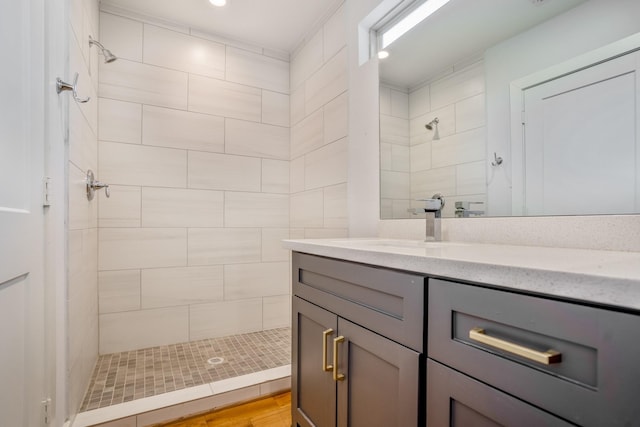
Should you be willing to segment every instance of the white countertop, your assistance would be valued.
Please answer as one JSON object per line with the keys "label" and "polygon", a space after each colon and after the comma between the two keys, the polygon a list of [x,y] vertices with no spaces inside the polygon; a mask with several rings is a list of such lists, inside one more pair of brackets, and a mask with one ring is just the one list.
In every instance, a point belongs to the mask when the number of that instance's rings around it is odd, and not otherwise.
{"label": "white countertop", "polygon": [[539,247],[450,242],[431,242],[372,238],[368,239],[320,239],[284,240],[284,247],[295,251],[449,278],[479,283],[614,306],[640,310],[640,253]]}

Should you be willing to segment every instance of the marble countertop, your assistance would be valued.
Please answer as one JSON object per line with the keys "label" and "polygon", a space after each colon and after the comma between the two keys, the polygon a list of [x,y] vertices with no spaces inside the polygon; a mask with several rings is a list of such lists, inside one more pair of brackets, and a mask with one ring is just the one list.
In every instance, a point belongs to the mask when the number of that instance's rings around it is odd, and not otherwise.
{"label": "marble countertop", "polygon": [[507,288],[630,309],[640,310],[640,253],[540,247],[483,244],[455,242],[429,242],[375,238],[367,239],[320,239],[284,240],[284,247],[295,251],[449,278],[493,285]]}

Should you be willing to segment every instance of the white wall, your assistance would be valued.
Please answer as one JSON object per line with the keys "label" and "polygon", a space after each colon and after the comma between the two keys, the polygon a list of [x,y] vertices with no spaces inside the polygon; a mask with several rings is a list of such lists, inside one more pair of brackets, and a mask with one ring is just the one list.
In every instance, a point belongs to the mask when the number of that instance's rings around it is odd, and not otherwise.
{"label": "white wall", "polygon": [[78,412],[98,354],[98,314],[97,283],[98,235],[97,200],[88,201],[85,194],[85,177],[87,169],[92,169],[99,178],[97,137],[98,131],[98,54],[96,48],[89,48],[88,35],[98,38],[98,0],[85,1],[74,0],[69,3],[69,81],[75,72],[79,72],[78,89],[80,97],[90,96],[91,100],[84,104],[73,102],[69,93],[69,114],[68,163],[68,266],[67,305],[68,339],[67,359],[68,382],[68,414],[72,415]]}
{"label": "white wall", "polygon": [[289,258],[279,241],[289,237],[289,55],[229,41],[176,26],[168,28],[141,17],[132,18],[101,12],[101,41],[120,59],[100,67],[99,163],[101,180],[111,184],[111,198],[99,197],[99,276],[100,354],[281,327],[289,324]]}

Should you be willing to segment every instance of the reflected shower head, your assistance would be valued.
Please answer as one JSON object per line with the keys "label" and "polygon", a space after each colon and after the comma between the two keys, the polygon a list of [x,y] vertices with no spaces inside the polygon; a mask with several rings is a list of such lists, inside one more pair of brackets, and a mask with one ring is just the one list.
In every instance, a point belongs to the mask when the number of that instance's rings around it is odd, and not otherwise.
{"label": "reflected shower head", "polygon": [[110,63],[116,60],[117,58],[113,53],[104,47],[101,43],[94,39],[89,34],[89,46],[95,45],[99,47],[105,59],[105,63]]}
{"label": "reflected shower head", "polygon": [[433,130],[435,127],[435,131],[433,136],[433,140],[438,140],[440,139],[439,135],[438,128],[439,119],[436,117],[430,122],[425,125],[425,128],[429,130]]}

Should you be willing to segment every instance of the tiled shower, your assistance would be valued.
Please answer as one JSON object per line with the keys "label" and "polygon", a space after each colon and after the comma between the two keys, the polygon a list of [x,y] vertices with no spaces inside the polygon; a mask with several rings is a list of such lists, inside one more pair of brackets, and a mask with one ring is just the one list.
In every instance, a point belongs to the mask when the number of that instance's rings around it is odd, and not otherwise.
{"label": "tiled shower", "polygon": [[[290,323],[290,265],[288,252],[281,248],[281,239],[311,237],[343,237],[347,235],[347,58],[343,11],[340,7],[324,24],[317,27],[294,53],[279,52],[104,6],[99,12],[97,2],[71,1],[70,23],[71,68],[79,67],[93,83],[91,103],[70,106],[69,229],[69,283],[70,379],[69,414],[78,412],[97,357],[142,351],[232,336],[286,330]],[[90,168],[102,182],[110,183],[111,195],[108,199],[103,192],[91,203],[82,194],[84,174]],[[90,33],[119,58],[108,65],[83,43]]]}

